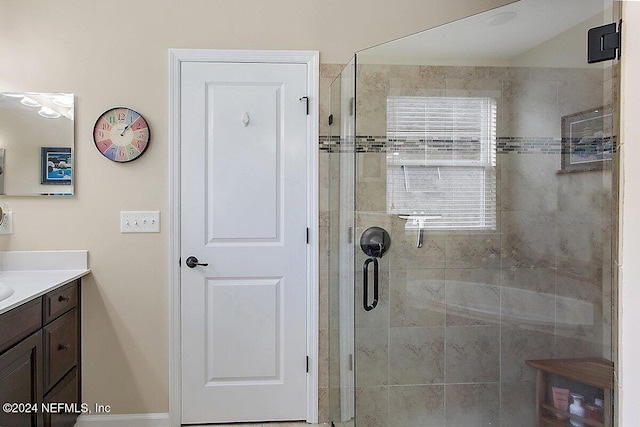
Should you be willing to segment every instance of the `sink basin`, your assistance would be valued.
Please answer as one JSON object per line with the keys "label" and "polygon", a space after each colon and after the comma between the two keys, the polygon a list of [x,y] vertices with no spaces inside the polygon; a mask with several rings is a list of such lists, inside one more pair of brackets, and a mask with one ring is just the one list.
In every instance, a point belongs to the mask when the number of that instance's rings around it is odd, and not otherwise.
{"label": "sink basin", "polygon": [[0,301],[2,301],[10,297],[14,293],[14,289],[8,285],[4,283],[0,282]]}

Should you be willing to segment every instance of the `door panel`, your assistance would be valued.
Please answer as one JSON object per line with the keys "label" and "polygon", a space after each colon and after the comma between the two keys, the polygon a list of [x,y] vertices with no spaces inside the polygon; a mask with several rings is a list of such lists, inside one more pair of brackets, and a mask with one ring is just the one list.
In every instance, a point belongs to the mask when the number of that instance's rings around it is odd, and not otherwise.
{"label": "door panel", "polygon": [[306,334],[307,120],[305,104],[299,100],[306,92],[306,64],[285,64],[182,63],[181,141],[181,237],[182,259],[195,255],[203,265],[190,268],[183,264],[181,270],[183,423],[198,423],[285,420],[301,420],[306,418]]}
{"label": "door panel", "polygon": [[[282,221],[280,204],[282,200],[280,185],[282,181],[281,142],[281,125],[278,121],[282,108],[282,86],[278,83],[260,83],[252,85],[209,83],[207,90],[207,108],[211,113],[207,115],[207,146],[209,189],[207,193],[210,242],[271,241],[278,239]],[[255,213],[259,205],[259,216]],[[250,104],[251,115],[247,111]]]}
{"label": "door panel", "polygon": [[[207,336],[207,361],[210,383],[225,382],[249,383],[260,381],[282,381],[282,324],[281,278],[270,279],[249,278],[241,280],[209,280],[207,287],[207,306],[206,313],[210,327]],[[250,312],[245,307],[253,307]]]}

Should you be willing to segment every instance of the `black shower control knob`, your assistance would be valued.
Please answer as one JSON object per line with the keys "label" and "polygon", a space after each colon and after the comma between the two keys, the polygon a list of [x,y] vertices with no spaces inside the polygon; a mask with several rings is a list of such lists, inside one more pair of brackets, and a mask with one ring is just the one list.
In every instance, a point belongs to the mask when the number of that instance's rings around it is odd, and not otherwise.
{"label": "black shower control knob", "polygon": [[361,236],[360,243],[361,248],[365,254],[371,257],[381,258],[390,247],[391,243],[391,239],[387,231],[379,227],[370,227],[363,232]]}

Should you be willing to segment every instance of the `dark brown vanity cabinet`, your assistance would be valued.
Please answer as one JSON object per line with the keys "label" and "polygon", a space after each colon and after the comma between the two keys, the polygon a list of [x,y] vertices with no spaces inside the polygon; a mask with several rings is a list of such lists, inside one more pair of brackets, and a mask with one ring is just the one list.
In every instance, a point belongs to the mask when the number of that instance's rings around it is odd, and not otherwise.
{"label": "dark brown vanity cabinet", "polygon": [[62,427],[73,426],[81,408],[80,395],[80,280],[77,280],[0,315],[0,404],[4,405],[0,411],[0,426],[5,427]]}

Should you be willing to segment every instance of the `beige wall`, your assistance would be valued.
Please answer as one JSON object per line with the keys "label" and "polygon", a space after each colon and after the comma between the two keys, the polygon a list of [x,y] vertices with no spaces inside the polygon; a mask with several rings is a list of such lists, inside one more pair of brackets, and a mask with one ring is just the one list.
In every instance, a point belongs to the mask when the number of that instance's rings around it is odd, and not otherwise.
{"label": "beige wall", "polygon": [[[320,50],[322,63],[346,63],[354,51],[509,2],[505,0],[456,0],[454,7],[446,0],[399,0],[392,2],[381,0],[270,0],[192,0],[185,2],[150,0],[97,2],[90,0],[60,0],[55,2],[0,0],[0,91],[74,92],[76,96],[76,195],[72,198],[5,198],[0,204],[14,212],[14,235],[0,237],[0,250],[89,249],[92,275],[83,282],[83,402],[109,404],[115,413],[168,412],[168,189],[167,78],[169,48],[288,49]],[[147,117],[152,133],[151,145],[143,157],[130,164],[116,164],[105,159],[94,147],[90,132],[96,119],[105,109],[121,105],[131,107]],[[120,210],[160,210],[162,214],[162,233],[147,235],[123,235],[118,232]]]}

